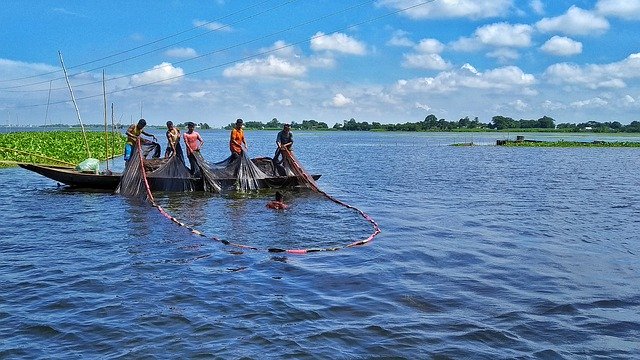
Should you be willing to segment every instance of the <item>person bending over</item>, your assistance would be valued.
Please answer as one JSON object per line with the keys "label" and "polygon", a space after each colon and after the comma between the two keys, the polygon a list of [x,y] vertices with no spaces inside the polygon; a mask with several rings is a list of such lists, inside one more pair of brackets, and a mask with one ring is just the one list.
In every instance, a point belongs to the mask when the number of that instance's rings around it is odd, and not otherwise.
{"label": "person bending over", "polygon": [[[146,119],[140,119],[137,124],[133,124],[127,129],[126,133],[127,137],[127,141],[125,145],[125,149],[124,160],[128,162],[131,157],[134,146],[135,146],[138,138],[142,134],[151,137],[156,141],[157,141],[156,137],[152,134],[148,133],[143,130],[146,125]],[[148,139],[141,138],[141,144],[150,143]]]}
{"label": "person bending over", "polygon": [[165,159],[173,155],[178,156],[181,161],[184,161],[181,148],[180,141],[181,134],[179,128],[175,127],[172,121],[167,121],[167,127],[166,136],[168,141],[167,146],[165,152]]}
{"label": "person bending over", "polygon": [[290,124],[284,124],[283,129],[277,135],[276,142],[277,148],[273,158],[274,163],[279,164],[283,161],[278,159],[281,155],[281,150],[286,149],[290,151],[292,150],[293,140],[293,135],[290,129]]}

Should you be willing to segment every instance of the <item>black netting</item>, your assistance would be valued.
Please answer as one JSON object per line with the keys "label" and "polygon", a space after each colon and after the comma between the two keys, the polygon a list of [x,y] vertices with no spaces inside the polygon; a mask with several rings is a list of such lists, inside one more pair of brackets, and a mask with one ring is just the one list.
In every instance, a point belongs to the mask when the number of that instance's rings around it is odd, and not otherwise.
{"label": "black netting", "polygon": [[279,162],[275,162],[270,158],[266,157],[250,159],[245,151],[239,155],[233,155],[222,161],[215,163],[208,163],[198,151],[193,153],[194,164],[199,169],[196,175],[192,175],[181,157],[176,154],[166,159],[155,158],[145,159],[151,153],[153,157],[158,152],[153,144],[143,144],[141,150],[134,148],[131,158],[126,164],[121,180],[116,192],[131,197],[151,196],[146,193],[145,176],[151,191],[166,191],[181,192],[199,190],[218,193],[224,190],[233,190],[241,192],[247,192],[265,188],[274,188],[296,186],[301,186],[318,189],[313,179],[299,164],[292,153],[288,151],[282,151],[283,159]]}
{"label": "black netting", "polygon": [[133,150],[129,161],[127,161],[119,183],[115,191],[116,193],[124,195],[128,197],[148,197],[143,175],[143,161],[141,154],[136,145]]}
{"label": "black netting", "polygon": [[192,177],[188,169],[185,165],[183,159],[177,156],[170,156],[168,159],[160,161],[158,167],[154,169],[148,170],[147,174],[150,184],[155,191],[180,191],[182,192],[195,190],[196,179]]}
{"label": "black netting", "polygon": [[202,177],[203,190],[209,192],[215,192],[217,193],[221,191],[221,185],[218,179],[219,174],[217,174],[210,164],[204,160],[202,156],[199,151],[193,152],[193,155],[196,163],[200,170],[200,173]]}

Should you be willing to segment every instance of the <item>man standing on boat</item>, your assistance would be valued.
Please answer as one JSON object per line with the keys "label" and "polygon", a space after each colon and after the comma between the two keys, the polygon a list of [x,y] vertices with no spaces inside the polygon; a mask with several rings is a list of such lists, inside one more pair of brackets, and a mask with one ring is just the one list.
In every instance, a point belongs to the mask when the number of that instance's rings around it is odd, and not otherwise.
{"label": "man standing on boat", "polygon": [[282,130],[277,134],[276,142],[277,148],[273,158],[274,163],[279,164],[283,161],[282,160],[278,160],[281,155],[281,150],[287,150],[291,151],[293,143],[293,135],[290,130],[290,124],[285,123]]}
{"label": "man standing on boat", "polygon": [[190,164],[190,174],[198,176],[200,172],[198,167],[196,158],[195,157],[195,153],[199,153],[202,146],[204,142],[198,132],[194,131],[195,125],[193,122],[188,122],[187,127],[187,132],[183,134],[184,141],[187,148],[187,156],[189,160]]}
{"label": "man standing on boat", "polygon": [[233,161],[241,155],[243,151],[243,147],[245,150],[247,147],[242,126],[243,128],[243,119],[237,119],[236,122],[235,127],[232,129],[230,139],[230,147],[231,155],[230,162]]}
{"label": "man standing on boat", "polygon": [[180,143],[180,130],[176,127],[174,125],[172,121],[166,121],[167,128],[166,135],[168,142],[165,152],[165,158],[169,158],[172,154],[178,157],[181,162],[184,162],[183,153]]}
{"label": "man standing on boat", "polygon": [[[153,138],[155,143],[157,140],[155,136],[151,134],[144,131],[143,129],[146,125],[146,119],[140,119],[137,124],[132,124],[126,132],[127,138],[127,142],[125,148],[124,160],[128,162],[131,157],[135,145],[136,145],[138,137],[142,134]],[[155,152],[153,157],[159,157],[160,152],[159,145]],[[141,144],[151,143],[148,139],[141,138]]]}

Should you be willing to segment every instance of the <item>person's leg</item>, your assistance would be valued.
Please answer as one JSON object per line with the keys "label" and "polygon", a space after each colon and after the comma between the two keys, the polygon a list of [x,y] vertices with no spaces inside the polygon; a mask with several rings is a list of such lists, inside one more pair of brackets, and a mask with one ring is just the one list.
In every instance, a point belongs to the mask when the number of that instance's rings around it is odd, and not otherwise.
{"label": "person's leg", "polygon": [[196,168],[196,160],[194,155],[192,154],[194,153],[191,153],[187,156],[189,161],[190,167],[190,172],[192,176],[195,172]]}
{"label": "person's leg", "polygon": [[127,143],[125,146],[124,160],[127,161],[129,161],[131,157],[133,149],[133,147],[132,145]]}

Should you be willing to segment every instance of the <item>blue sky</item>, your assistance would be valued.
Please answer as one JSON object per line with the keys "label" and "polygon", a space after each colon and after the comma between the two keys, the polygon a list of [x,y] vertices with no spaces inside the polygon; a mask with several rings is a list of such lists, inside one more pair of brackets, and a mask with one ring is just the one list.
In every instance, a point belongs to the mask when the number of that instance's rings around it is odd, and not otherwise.
{"label": "blue sky", "polygon": [[494,114],[529,120],[551,115],[557,122],[618,121],[624,124],[640,119],[640,0],[368,0],[262,0],[138,1],[4,0],[0,12],[0,125],[12,124],[77,123],[77,118],[57,55],[61,51],[82,119],[86,123],[104,122],[103,71],[109,109],[113,103],[115,121],[127,124],[142,116],[155,126],[167,122],[206,122],[217,128],[238,119],[267,122],[273,118],[286,122],[314,119],[331,125],[353,118],[359,121],[393,123],[422,121],[429,114],[452,121],[467,116],[489,122]]}

